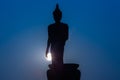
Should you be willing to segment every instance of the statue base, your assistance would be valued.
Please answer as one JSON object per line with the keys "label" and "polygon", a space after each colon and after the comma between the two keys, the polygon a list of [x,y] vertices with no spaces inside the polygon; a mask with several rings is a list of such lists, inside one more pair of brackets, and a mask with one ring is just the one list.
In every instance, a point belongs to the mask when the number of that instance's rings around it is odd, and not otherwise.
{"label": "statue base", "polygon": [[47,72],[47,76],[48,80],[80,80],[81,73],[77,68],[80,66],[77,64],[63,64],[63,66],[61,67],[57,66],[59,67],[55,66],[52,66],[54,65],[50,64],[49,67],[50,68]]}

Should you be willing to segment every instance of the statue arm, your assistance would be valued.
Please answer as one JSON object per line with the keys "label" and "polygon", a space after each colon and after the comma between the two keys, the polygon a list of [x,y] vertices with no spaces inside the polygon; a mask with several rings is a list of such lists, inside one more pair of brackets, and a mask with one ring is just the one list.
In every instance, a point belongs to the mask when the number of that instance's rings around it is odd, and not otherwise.
{"label": "statue arm", "polygon": [[50,42],[50,30],[48,26],[48,38],[47,43],[46,54],[46,58],[48,53],[49,52]]}
{"label": "statue arm", "polygon": [[50,39],[48,38],[47,43],[46,54],[46,58],[49,51],[50,43]]}
{"label": "statue arm", "polygon": [[68,40],[69,36],[69,29],[67,24],[66,29],[66,40]]}

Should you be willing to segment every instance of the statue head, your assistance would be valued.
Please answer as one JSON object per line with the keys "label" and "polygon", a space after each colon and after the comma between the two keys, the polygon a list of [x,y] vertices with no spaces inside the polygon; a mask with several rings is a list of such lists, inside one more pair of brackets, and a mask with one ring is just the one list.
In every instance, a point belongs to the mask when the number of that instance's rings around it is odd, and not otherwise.
{"label": "statue head", "polygon": [[56,4],[56,7],[54,11],[53,12],[53,16],[56,23],[60,22],[60,21],[62,17],[62,13],[59,8],[59,6],[60,5]]}

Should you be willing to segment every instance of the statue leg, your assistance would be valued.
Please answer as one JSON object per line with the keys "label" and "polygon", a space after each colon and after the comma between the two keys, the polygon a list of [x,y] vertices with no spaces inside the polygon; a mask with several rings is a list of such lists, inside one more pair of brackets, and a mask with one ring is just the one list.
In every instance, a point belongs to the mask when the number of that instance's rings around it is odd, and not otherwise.
{"label": "statue leg", "polygon": [[63,65],[63,56],[64,50],[64,46],[56,46],[51,48],[52,58],[52,64],[55,65]]}

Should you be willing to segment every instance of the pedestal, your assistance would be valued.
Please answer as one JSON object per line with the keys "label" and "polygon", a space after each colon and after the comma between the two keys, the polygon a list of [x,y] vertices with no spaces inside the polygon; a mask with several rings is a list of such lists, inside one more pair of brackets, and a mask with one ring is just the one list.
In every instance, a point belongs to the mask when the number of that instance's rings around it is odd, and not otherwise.
{"label": "pedestal", "polygon": [[57,66],[49,65],[49,69],[50,68],[47,72],[47,76],[48,80],[80,80],[81,73],[80,70],[76,69],[80,66],[77,64],[63,64],[63,66],[61,67],[58,66],[57,68]]}

